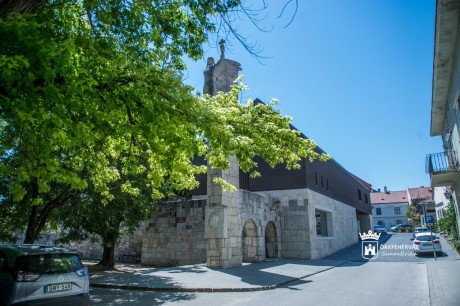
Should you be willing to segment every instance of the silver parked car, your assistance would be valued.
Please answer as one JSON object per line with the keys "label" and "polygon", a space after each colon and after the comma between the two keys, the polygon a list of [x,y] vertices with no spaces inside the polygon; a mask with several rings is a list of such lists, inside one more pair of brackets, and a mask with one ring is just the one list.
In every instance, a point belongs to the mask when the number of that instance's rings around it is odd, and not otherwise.
{"label": "silver parked car", "polygon": [[58,247],[35,245],[0,245],[0,305],[77,305],[89,305],[89,277],[87,268],[83,266],[81,261],[76,252],[70,250],[66,248]]}
{"label": "silver parked car", "polygon": [[431,253],[436,252],[436,254],[441,255],[442,255],[442,249],[439,238],[432,234],[428,232],[429,233],[422,233],[418,234],[413,242],[413,246],[415,254],[418,255],[424,253]]}

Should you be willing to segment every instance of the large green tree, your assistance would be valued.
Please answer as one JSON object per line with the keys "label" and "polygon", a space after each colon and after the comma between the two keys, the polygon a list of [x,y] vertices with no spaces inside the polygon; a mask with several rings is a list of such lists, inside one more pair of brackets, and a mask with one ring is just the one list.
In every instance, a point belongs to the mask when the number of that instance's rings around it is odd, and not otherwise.
{"label": "large green tree", "polygon": [[[109,205],[119,191],[134,198],[147,190],[150,198],[159,199],[165,196],[162,187],[166,179],[174,191],[196,188],[195,175],[207,170],[189,162],[195,156],[204,156],[212,167],[227,168],[229,154],[238,157],[242,170],[249,171],[255,166],[252,158],[259,155],[272,165],[284,163],[289,167],[295,166],[301,157],[318,158],[313,141],[301,138],[289,125],[290,119],[279,114],[272,102],[267,105],[240,104],[236,96],[241,87],[235,86],[231,92],[214,97],[195,97],[191,88],[183,84],[181,71],[185,68],[180,56],[187,55],[196,59],[202,55],[202,45],[215,30],[215,17],[224,18],[241,6],[241,1],[195,0],[142,1],[130,0],[75,1],[45,0],[2,0],[0,4],[0,142],[0,219],[12,226],[1,226],[5,238],[12,228],[26,231],[25,242],[30,243],[37,239],[53,212],[74,197],[87,190],[98,194],[102,204]],[[142,181],[144,189],[133,183],[133,178]]]}

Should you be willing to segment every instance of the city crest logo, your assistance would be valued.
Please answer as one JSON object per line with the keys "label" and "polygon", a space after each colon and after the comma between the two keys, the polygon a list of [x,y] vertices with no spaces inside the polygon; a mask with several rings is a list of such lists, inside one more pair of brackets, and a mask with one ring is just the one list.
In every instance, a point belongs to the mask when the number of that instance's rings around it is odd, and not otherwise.
{"label": "city crest logo", "polygon": [[369,229],[368,233],[359,233],[360,236],[362,241],[362,256],[364,259],[371,260],[376,259],[378,255],[379,245],[378,241],[381,234],[379,233],[374,233],[370,230]]}

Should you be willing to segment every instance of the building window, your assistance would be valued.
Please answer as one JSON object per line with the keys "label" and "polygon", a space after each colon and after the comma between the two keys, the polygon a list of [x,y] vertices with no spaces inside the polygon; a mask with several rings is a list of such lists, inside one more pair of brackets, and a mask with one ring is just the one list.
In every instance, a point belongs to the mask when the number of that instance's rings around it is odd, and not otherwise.
{"label": "building window", "polygon": [[369,204],[368,198],[367,194],[364,194],[364,200],[366,204]]}
{"label": "building window", "polygon": [[321,176],[321,187],[324,188],[324,185],[323,176]]}
{"label": "building window", "polygon": [[460,96],[458,92],[457,91],[457,95],[454,102],[453,107],[454,112],[456,116],[457,122],[458,123],[460,123],[460,113],[459,100]]}
{"label": "building window", "polygon": [[318,179],[317,172],[315,172],[315,185],[318,185]]}
{"label": "building window", "polygon": [[382,208],[376,208],[376,215],[381,215],[382,214],[381,209]]}
{"label": "building window", "polygon": [[289,211],[297,211],[298,204],[296,199],[294,200],[289,200]]}
{"label": "building window", "polygon": [[401,211],[400,207],[394,207],[394,214],[397,215],[401,215]]}
{"label": "building window", "polygon": [[379,224],[377,225],[384,226],[384,222],[380,220],[376,223]]}
{"label": "building window", "polygon": [[396,220],[396,224],[401,224],[403,222],[400,220]]}
{"label": "building window", "polygon": [[326,187],[328,191],[329,189],[329,182],[327,178],[326,180]]}
{"label": "building window", "polygon": [[358,195],[358,199],[361,200],[362,200],[362,193],[360,189],[357,189]]}
{"label": "building window", "polygon": [[333,231],[332,230],[332,213],[316,209],[315,211],[316,221],[316,228],[317,236],[327,237],[328,236],[332,236]]}

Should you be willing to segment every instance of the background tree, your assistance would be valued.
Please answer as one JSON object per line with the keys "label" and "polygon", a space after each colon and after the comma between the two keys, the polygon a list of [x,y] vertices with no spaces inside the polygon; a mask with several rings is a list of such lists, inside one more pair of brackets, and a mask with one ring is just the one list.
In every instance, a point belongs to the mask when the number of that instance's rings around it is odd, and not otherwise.
{"label": "background tree", "polygon": [[82,241],[95,240],[101,242],[103,249],[103,253],[100,264],[104,266],[112,267],[115,263],[114,251],[118,240],[126,234],[131,234],[134,230],[138,228],[140,222],[155,213],[156,204],[146,193],[140,192],[139,196],[134,197],[129,194],[123,192],[119,187],[113,192],[114,200],[108,205],[104,205],[102,196],[97,192],[86,190],[75,196],[58,210],[52,219],[56,229],[62,230],[58,243],[65,243],[73,241]]}
{"label": "background tree", "polygon": [[420,216],[418,213],[416,206],[417,204],[416,205],[415,203],[408,206],[408,211],[407,209],[406,215],[409,220],[409,222],[412,226],[416,227],[420,226],[421,223]]}
{"label": "background tree", "polygon": [[[240,104],[237,99],[238,85],[229,93],[213,97],[196,98],[191,87],[184,85],[181,72],[184,68],[181,56],[185,54],[196,59],[202,55],[202,45],[217,28],[212,16],[224,18],[242,7],[242,1],[167,1],[146,1],[108,0],[104,1],[2,0],[0,4],[0,139],[0,178],[2,183],[0,199],[1,219],[19,229],[26,227],[25,243],[32,243],[39,237],[51,215],[71,199],[89,190],[93,198],[97,193],[101,203],[107,205],[122,193],[136,198],[146,191],[152,200],[166,196],[161,189],[166,179],[174,190],[190,190],[197,186],[194,175],[205,172],[206,168],[189,163],[194,156],[204,156],[212,167],[228,168],[228,155],[236,155],[244,172],[255,167],[253,156],[260,156],[272,165],[283,163],[294,168],[301,157],[317,158],[314,141],[303,139],[289,127],[290,118],[281,116],[272,103],[266,105]],[[143,178],[144,189],[132,182],[139,177]],[[12,227],[3,225],[0,230],[7,236]]]}

